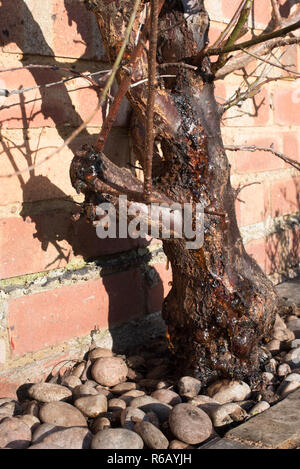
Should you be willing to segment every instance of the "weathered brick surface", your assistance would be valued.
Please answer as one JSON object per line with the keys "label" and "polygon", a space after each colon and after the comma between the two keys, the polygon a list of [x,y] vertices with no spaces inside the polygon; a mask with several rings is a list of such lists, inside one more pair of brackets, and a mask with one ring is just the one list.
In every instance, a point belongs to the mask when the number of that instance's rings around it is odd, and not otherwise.
{"label": "weathered brick surface", "polygon": [[271,187],[271,193],[272,215],[274,217],[290,213],[294,213],[299,212],[300,202],[299,198],[300,180],[299,178],[295,178],[288,180],[284,180],[272,182]]}
{"label": "weathered brick surface", "polygon": [[8,309],[8,322],[10,331],[12,355],[18,356],[38,350],[48,346],[58,344],[74,337],[86,336],[92,330],[96,328],[105,328],[138,316],[143,310],[143,295],[141,274],[139,270],[132,270],[78,284],[55,289],[9,300]]}

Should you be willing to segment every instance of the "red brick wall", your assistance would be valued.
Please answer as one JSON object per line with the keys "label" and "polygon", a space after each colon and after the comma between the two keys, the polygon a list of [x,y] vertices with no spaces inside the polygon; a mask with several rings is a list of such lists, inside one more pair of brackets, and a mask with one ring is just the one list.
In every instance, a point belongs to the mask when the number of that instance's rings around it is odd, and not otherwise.
{"label": "red brick wall", "polygon": [[[99,241],[93,228],[84,221],[74,222],[70,216],[78,211],[76,203],[82,200],[71,187],[68,170],[74,150],[86,142],[93,142],[103,121],[101,112],[80,136],[62,153],[41,165],[16,177],[1,179],[0,194],[0,395],[11,392],[25,379],[37,379],[50,370],[58,360],[81,356],[88,345],[92,329],[100,339],[105,328],[158,311],[168,290],[172,272],[165,270],[165,259],[161,252],[159,243],[152,242],[149,248],[145,242],[131,240]],[[299,263],[299,230],[296,217],[289,216],[299,213],[299,191],[300,179],[296,171],[269,153],[227,153],[232,167],[232,182],[235,187],[251,184],[242,190],[237,201],[237,215],[248,252],[255,257],[264,270],[277,281]],[[12,2],[3,0],[0,7],[1,68],[14,67],[35,63],[72,67],[81,72],[93,72],[107,68],[107,61],[94,17],[78,0],[16,0]],[[45,90],[34,90],[7,98],[0,109],[1,129],[1,174],[7,174],[39,162],[64,140],[89,114],[96,101],[96,94],[82,78]],[[225,143],[270,145],[299,161],[299,122],[297,84],[283,81],[270,83],[261,93],[238,108],[230,109],[224,117],[222,128]],[[0,88],[18,89],[60,80],[64,74],[47,70],[23,70],[3,73],[0,77]],[[131,158],[127,127],[128,108],[124,103],[105,150],[113,160],[124,166]],[[210,39],[215,40],[240,1],[208,0],[206,4],[212,20]],[[243,80],[239,72],[216,84],[217,100],[230,97]],[[258,31],[269,21],[270,0],[255,1],[255,20]],[[286,63],[298,64],[299,49],[291,47],[285,57]],[[246,68],[250,73],[257,66],[255,62]]]}

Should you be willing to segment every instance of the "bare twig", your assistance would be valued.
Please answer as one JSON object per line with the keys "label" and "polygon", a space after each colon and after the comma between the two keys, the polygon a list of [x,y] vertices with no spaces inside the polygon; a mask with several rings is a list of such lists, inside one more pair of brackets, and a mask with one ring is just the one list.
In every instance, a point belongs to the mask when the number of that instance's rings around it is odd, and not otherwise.
{"label": "bare twig", "polygon": [[227,26],[221,33],[217,40],[215,42],[211,47],[216,48],[220,46],[225,39],[236,23],[240,15],[245,3],[245,0],[243,0],[240,4]]}
{"label": "bare twig", "polygon": [[288,73],[294,74],[295,75],[300,76],[300,73],[297,72],[289,69],[286,67],[282,65],[279,65],[273,62],[259,56],[244,49],[242,49],[245,53],[251,56],[256,59],[266,63],[272,66],[280,69]]}
{"label": "bare twig", "polygon": [[272,15],[274,20],[274,24],[275,28],[279,27],[281,23],[282,18],[280,12],[278,2],[277,0],[271,0],[272,8]]}
{"label": "bare twig", "polygon": [[156,58],[157,46],[158,24],[158,16],[159,12],[158,5],[158,0],[151,0],[151,16],[149,48],[148,59],[148,94],[147,99],[146,122],[145,161],[144,193],[146,200],[150,200],[152,193],[152,161],[154,141],[154,128],[153,124],[155,96],[156,76]]}
{"label": "bare twig", "polygon": [[247,151],[251,152],[260,151],[270,152],[295,168],[299,171],[300,171],[300,163],[288,157],[287,156],[271,147],[266,147],[251,145],[225,145],[224,148],[229,151]]}

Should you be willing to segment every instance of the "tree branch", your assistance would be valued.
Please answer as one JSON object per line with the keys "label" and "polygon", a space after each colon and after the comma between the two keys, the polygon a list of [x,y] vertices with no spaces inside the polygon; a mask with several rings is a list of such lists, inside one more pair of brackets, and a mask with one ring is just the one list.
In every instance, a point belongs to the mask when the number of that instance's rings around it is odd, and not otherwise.
{"label": "tree branch", "polygon": [[292,166],[299,171],[300,171],[300,163],[288,157],[287,156],[271,147],[266,147],[251,145],[226,145],[225,144],[224,149],[230,151],[247,151],[251,152],[260,151],[270,152]]}

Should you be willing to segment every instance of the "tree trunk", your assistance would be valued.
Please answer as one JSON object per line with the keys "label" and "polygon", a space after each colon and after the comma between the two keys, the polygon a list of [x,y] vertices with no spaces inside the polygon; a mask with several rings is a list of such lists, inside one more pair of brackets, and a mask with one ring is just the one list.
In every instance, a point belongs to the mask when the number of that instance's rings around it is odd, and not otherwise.
{"label": "tree trunk", "polygon": [[[169,342],[179,373],[191,373],[206,383],[217,377],[230,377],[255,382],[259,372],[259,346],[269,335],[274,323],[277,299],[273,286],[256,263],[245,251],[237,224],[235,212],[235,193],[230,184],[230,167],[223,146],[220,128],[220,111],[214,96],[214,79],[207,59],[203,59],[198,69],[170,65],[163,69],[163,73],[176,74],[176,78],[159,79],[155,97],[155,151],[153,157],[153,189],[174,201],[182,203],[187,202],[204,203],[206,210],[226,213],[226,219],[215,215],[205,214],[204,243],[200,249],[187,249],[184,240],[163,240],[163,247],[172,267],[173,277],[172,288],[163,305],[163,317],[167,325]],[[202,0],[170,0],[165,2],[159,17],[158,51],[157,64],[176,62],[192,63],[195,55],[206,46],[209,21]],[[118,0],[114,1],[86,0],[86,4],[95,12],[109,59],[113,62],[117,54],[132,7],[132,0]],[[130,89],[127,94],[135,114],[135,121],[132,130],[134,149],[140,160],[144,164],[144,134],[146,114],[147,84],[143,84]],[[147,56],[144,50],[134,74],[134,82],[147,77]],[[130,54],[138,33],[141,14],[136,21],[128,50]],[[121,80],[126,70],[121,69],[117,80]],[[142,2],[141,13],[146,4]]]}

